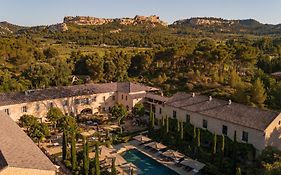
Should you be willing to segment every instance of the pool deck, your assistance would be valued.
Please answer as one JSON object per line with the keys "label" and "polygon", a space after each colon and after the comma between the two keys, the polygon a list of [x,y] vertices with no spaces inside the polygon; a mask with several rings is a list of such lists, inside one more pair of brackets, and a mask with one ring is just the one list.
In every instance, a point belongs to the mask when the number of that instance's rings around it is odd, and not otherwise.
{"label": "pool deck", "polygon": [[180,167],[176,166],[174,162],[170,161],[164,161],[159,157],[159,153],[158,152],[154,153],[146,149],[145,149],[143,145],[139,145],[139,142],[134,140],[133,141],[129,141],[128,143],[120,145],[116,145],[116,149],[125,148],[123,147],[127,148],[122,150],[136,149],[140,151],[144,154],[160,163],[172,170],[176,172],[181,175],[194,175],[194,172],[190,171],[190,172],[185,171],[183,168],[184,167]]}

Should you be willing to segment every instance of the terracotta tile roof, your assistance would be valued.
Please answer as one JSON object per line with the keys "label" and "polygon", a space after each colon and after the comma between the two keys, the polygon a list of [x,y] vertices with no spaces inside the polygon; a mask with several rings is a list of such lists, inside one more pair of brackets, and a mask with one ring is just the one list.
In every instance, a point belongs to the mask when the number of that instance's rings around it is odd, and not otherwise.
{"label": "terracotta tile roof", "polygon": [[176,107],[185,110],[202,114],[206,116],[229,122],[236,124],[259,130],[264,131],[267,127],[279,114],[278,112],[258,108],[232,102],[229,105],[229,101],[222,100],[214,98],[213,97],[210,101],[209,97],[201,95],[195,95],[194,98],[191,94],[181,93],[177,93],[168,100],[166,104],[170,106]]}
{"label": "terracotta tile roof", "polygon": [[12,119],[3,112],[0,112],[0,171],[6,167],[9,166],[9,167],[24,168],[44,170],[52,171],[56,171],[56,168],[48,158],[21,129]]}
{"label": "terracotta tile roof", "polygon": [[159,89],[147,86],[140,84],[129,82],[119,82],[117,85],[117,91],[119,92],[130,93],[142,91],[150,91],[157,90]]}
{"label": "terracotta tile roof", "polygon": [[163,102],[169,101],[167,100],[170,98],[163,96],[151,93],[146,93],[146,96],[145,97],[156,100]]}
{"label": "terracotta tile roof", "polygon": [[137,99],[142,98],[146,96],[146,93],[138,93],[134,94],[130,94],[129,96],[133,99]]}
{"label": "terracotta tile roof", "polygon": [[30,102],[46,100],[50,99],[54,99],[70,97],[77,96],[93,94],[98,93],[113,92],[118,91],[128,93],[142,91],[148,91],[153,90],[153,88],[139,84],[128,82],[124,82],[120,83],[109,83],[95,84],[93,83],[89,84],[79,85],[60,87],[55,87],[44,89],[32,90],[24,92],[20,92],[4,93],[0,94],[0,106]]}

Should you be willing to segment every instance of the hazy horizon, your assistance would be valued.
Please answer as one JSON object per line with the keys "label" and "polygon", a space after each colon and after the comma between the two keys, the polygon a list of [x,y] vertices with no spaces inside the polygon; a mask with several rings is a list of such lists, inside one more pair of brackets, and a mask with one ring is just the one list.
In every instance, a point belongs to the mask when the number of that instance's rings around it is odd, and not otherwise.
{"label": "hazy horizon", "polygon": [[148,0],[137,1],[127,0],[105,0],[101,1],[93,0],[85,0],[81,1],[67,0],[54,1],[56,0],[42,1],[30,0],[23,2],[19,0],[3,0],[1,4],[0,17],[0,21],[6,21],[15,24],[25,26],[50,25],[62,22],[64,16],[91,16],[103,18],[112,18],[133,17],[136,15],[145,15],[143,16],[155,15],[160,16],[160,19],[169,23],[179,20],[194,17],[212,17],[232,20],[245,19],[254,19],[265,24],[281,24],[281,14],[280,10],[281,5],[281,1],[273,0],[269,3],[262,0],[257,0],[253,2],[252,0],[236,0],[235,2],[219,0],[207,1],[209,0],[200,0],[196,1],[192,0],[188,0],[184,1],[180,0],[175,1],[165,0],[154,0],[153,2]]}

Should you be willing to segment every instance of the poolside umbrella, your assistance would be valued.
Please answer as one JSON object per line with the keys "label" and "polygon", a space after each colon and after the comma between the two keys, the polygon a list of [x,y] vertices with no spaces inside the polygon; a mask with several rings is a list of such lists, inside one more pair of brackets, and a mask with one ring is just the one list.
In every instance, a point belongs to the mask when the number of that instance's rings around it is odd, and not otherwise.
{"label": "poolside umbrella", "polygon": [[199,171],[206,165],[202,163],[197,161],[190,158],[185,158],[184,160],[179,163],[181,164],[188,167],[192,168],[198,171]]}
{"label": "poolside umbrella", "polygon": [[166,148],[166,146],[160,143],[156,142],[150,142],[152,143],[148,143],[144,145],[152,148],[158,151]]}
{"label": "poolside umbrella", "polygon": [[131,163],[127,163],[120,166],[120,167],[129,174],[130,174],[131,171],[136,172],[138,173],[136,174],[140,174],[140,170],[133,164]]}
{"label": "poolside umbrella", "polygon": [[178,160],[184,157],[185,155],[182,154],[176,151],[170,149],[162,153],[163,156],[170,158],[174,160]]}
{"label": "poolside umbrella", "polygon": [[99,157],[100,161],[103,160],[104,160],[109,157],[113,154],[116,153],[116,150],[111,148],[107,148],[107,147],[103,145],[99,147],[100,151],[100,156]]}
{"label": "poolside umbrella", "polygon": [[116,154],[116,157],[115,162],[116,166],[119,166],[127,163],[127,162],[123,157],[118,154]]}
{"label": "poolside umbrella", "polygon": [[142,135],[139,135],[132,138],[142,143],[145,143],[151,141],[151,139],[147,137]]}

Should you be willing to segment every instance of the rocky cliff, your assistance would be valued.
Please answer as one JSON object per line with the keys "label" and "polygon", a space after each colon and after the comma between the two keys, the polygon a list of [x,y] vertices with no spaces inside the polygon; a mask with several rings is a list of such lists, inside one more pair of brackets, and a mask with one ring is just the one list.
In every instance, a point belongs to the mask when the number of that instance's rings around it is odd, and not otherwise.
{"label": "rocky cliff", "polygon": [[100,18],[85,16],[78,16],[74,17],[70,16],[65,17],[63,21],[67,24],[88,25],[100,25],[116,22],[123,25],[134,25],[145,24],[149,24],[153,26],[160,25],[167,26],[168,24],[160,19],[159,17],[155,15],[149,16],[138,16],[138,15],[133,18],[118,18],[112,19],[104,18]]}
{"label": "rocky cliff", "polygon": [[206,17],[201,17],[203,18],[198,17],[196,18],[192,18],[181,20],[176,21],[172,24],[175,25],[182,25],[199,26],[233,26],[238,25],[251,27],[255,27],[263,25],[257,21],[252,19],[238,20],[228,20],[220,18]]}

